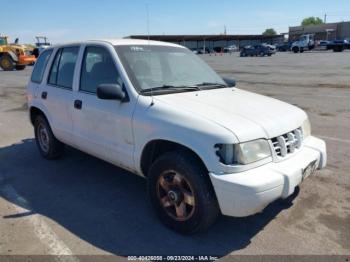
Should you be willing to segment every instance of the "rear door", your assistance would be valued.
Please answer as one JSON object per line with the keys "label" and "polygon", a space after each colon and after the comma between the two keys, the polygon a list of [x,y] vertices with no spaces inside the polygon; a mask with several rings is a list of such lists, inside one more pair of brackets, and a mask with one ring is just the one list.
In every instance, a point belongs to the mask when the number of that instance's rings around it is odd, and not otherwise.
{"label": "rear door", "polygon": [[130,170],[134,169],[133,152],[132,115],[136,101],[121,102],[117,100],[102,100],[97,97],[96,92],[98,85],[103,84],[116,84],[123,86],[124,84],[118,69],[117,64],[113,56],[113,51],[106,47],[101,45],[88,45],[85,48],[81,63],[80,72],[80,82],[79,87],[75,94],[73,117],[73,128],[78,148],[86,152],[121,166]]}
{"label": "rear door", "polygon": [[72,121],[72,107],[70,107],[74,100],[73,89],[73,82],[75,69],[80,46],[66,46],[68,47],[59,48],[56,52],[48,75],[46,84],[42,86],[39,95],[44,105],[47,109],[51,117],[50,122],[51,127],[56,137],[63,142],[70,144],[72,143],[72,134],[73,130]]}
{"label": "rear door", "polygon": [[35,64],[31,77],[31,79],[27,87],[27,95],[30,96],[30,101],[35,98],[36,99],[41,86],[46,84],[45,80],[44,82],[43,80],[47,65],[50,59],[53,52],[53,49],[48,49],[50,50],[45,50],[38,58]]}

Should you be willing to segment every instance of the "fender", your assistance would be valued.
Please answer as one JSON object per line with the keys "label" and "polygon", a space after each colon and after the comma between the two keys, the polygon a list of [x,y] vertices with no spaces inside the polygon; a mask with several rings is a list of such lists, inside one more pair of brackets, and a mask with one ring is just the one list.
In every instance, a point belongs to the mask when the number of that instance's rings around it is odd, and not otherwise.
{"label": "fender", "polygon": [[13,61],[18,62],[18,58],[16,54],[12,51],[9,51],[7,52],[12,59]]}
{"label": "fender", "polygon": [[192,150],[202,161],[206,166],[207,170],[210,172],[220,173],[223,171],[220,165],[217,157],[215,151],[215,144],[222,142],[224,143],[230,141],[231,143],[238,142],[238,141],[234,135],[228,131],[221,131],[219,136],[213,135],[201,136],[195,135],[195,131],[192,132],[188,130],[180,132],[178,128],[174,133],[171,126],[163,125],[163,128],[159,129],[145,137],[143,137],[141,141],[137,141],[135,145],[134,158],[135,167],[140,174],[142,174],[141,161],[142,155],[144,150],[148,143],[155,140],[163,140],[176,143],[188,148]]}
{"label": "fender", "polygon": [[[52,126],[52,116],[48,111],[42,104],[35,100],[33,100],[29,106],[28,104],[29,112],[28,110],[29,120],[30,118],[30,112],[33,107],[38,109],[42,111],[47,119],[50,125],[51,128]],[[54,134],[55,136],[55,133],[53,129],[52,131]]]}

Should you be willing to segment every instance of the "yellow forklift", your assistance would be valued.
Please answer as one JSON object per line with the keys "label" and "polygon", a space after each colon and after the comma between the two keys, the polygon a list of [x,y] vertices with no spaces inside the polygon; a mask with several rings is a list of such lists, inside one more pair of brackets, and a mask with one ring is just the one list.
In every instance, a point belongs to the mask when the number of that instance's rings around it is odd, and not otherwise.
{"label": "yellow forklift", "polygon": [[26,65],[34,64],[36,60],[35,56],[31,54],[31,51],[27,49],[27,48],[23,46],[18,44],[18,40],[17,38],[14,44],[9,44],[8,41],[8,37],[6,36],[0,36],[0,66],[4,71],[21,70],[25,69]]}

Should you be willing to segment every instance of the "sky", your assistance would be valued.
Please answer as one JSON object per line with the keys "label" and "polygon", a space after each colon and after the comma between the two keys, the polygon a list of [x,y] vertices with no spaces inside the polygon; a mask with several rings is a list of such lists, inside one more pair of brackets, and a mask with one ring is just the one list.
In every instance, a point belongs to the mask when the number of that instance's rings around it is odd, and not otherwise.
{"label": "sky", "polygon": [[288,27],[300,24],[303,18],[311,16],[317,16],[323,19],[327,13],[327,22],[350,21],[350,0],[309,0],[305,1],[299,0],[288,1],[282,0],[251,0],[247,1],[223,0],[128,0],[32,0],[0,0],[1,13],[0,18],[0,34],[8,35],[13,40],[18,37],[21,43],[34,43],[35,35],[45,35],[54,43],[78,40],[84,40],[102,38],[118,38],[138,34],[167,34],[219,34],[224,32],[225,25],[228,34],[260,34],[267,28],[273,28],[279,33],[288,32]]}

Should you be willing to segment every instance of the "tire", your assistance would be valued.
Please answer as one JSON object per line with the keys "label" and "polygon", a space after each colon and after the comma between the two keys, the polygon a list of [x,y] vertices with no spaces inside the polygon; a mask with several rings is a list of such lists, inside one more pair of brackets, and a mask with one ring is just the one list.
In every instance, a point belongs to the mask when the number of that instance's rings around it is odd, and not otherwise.
{"label": "tire", "polygon": [[302,48],[300,48],[300,53],[303,53],[304,51],[304,49]]}
{"label": "tire", "polygon": [[148,190],[152,204],[159,218],[163,224],[175,231],[184,234],[189,234],[205,230],[211,226],[217,219],[220,213],[218,203],[207,170],[197,158],[187,151],[183,150],[180,150],[166,153],[158,158],[151,166],[148,176]]}
{"label": "tire", "polygon": [[337,46],[339,47],[334,47],[333,50],[333,52],[342,52],[344,49],[345,48],[341,47]]}
{"label": "tire", "polygon": [[25,69],[26,67],[26,65],[16,65],[15,67],[17,71],[20,71]]}
{"label": "tire", "polygon": [[11,57],[10,55],[6,54],[5,54],[0,57],[0,67],[5,71],[13,71],[15,68],[15,63]]}
{"label": "tire", "polygon": [[38,58],[39,54],[39,49],[38,48],[34,48],[32,52],[32,56],[33,55],[36,57],[34,58]]}
{"label": "tire", "polygon": [[56,159],[62,156],[64,152],[64,144],[56,139],[46,118],[42,115],[39,115],[35,118],[34,123],[34,128],[36,143],[40,153],[45,159],[51,160]]}
{"label": "tire", "polygon": [[292,50],[294,53],[298,53],[299,52],[299,48],[297,47],[293,47]]}
{"label": "tire", "polygon": [[266,56],[265,55],[265,53],[264,52],[260,52],[259,56],[260,55],[262,57]]}

